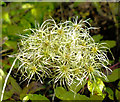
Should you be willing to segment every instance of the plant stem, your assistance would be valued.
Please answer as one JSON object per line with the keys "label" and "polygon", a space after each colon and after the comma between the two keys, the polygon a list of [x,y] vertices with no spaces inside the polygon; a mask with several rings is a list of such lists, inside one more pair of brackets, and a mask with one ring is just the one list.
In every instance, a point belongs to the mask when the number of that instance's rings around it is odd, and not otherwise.
{"label": "plant stem", "polygon": [[1,98],[1,102],[3,99],[3,97],[6,85],[9,77],[14,66],[17,60],[17,58],[16,58],[13,63],[9,71],[9,72],[6,77],[2,91]]}
{"label": "plant stem", "polygon": [[113,69],[119,68],[120,62],[117,63],[110,67],[110,69],[115,70]]}

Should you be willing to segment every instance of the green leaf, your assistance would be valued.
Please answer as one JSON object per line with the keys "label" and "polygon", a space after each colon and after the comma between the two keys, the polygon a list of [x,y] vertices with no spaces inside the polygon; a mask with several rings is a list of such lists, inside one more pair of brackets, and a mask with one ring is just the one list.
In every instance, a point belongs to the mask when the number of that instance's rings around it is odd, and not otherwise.
{"label": "green leaf", "polygon": [[120,79],[120,74],[119,76],[120,70],[120,68],[116,68],[118,69],[113,70],[112,74],[108,75],[107,77],[109,81],[106,82],[113,82],[119,79]]}
{"label": "green leaf", "polygon": [[92,94],[103,95],[102,90],[103,92],[103,89],[105,86],[103,82],[100,78],[96,78],[96,82],[92,80],[90,81],[89,79],[88,84],[88,88],[89,90]]}
{"label": "green leaf", "polygon": [[34,8],[32,9],[31,10],[31,14],[36,17],[37,15],[37,10],[38,9]]}
{"label": "green leaf", "polygon": [[62,100],[88,100],[89,98],[84,95],[76,94],[71,91],[67,91],[62,87],[58,87],[55,89],[55,93],[56,97]]}
{"label": "green leaf", "polygon": [[0,76],[4,77],[5,75],[2,69],[0,69]]}
{"label": "green leaf", "polygon": [[109,46],[109,48],[112,48],[116,46],[116,41],[112,40],[103,40],[100,42],[105,43],[107,43]]}
{"label": "green leaf", "polygon": [[23,99],[23,102],[27,102],[29,100],[29,96],[25,96]]}
{"label": "green leaf", "polygon": [[8,36],[9,35],[19,36],[17,34],[23,33],[24,28],[20,26],[14,25],[8,25],[7,30],[8,32]]}
{"label": "green leaf", "polygon": [[58,97],[60,99],[64,99],[63,93],[64,95],[67,91],[62,87],[58,87],[55,89],[55,93],[56,97]]}
{"label": "green leaf", "polygon": [[118,11],[119,3],[115,2],[117,3],[109,3],[109,6],[113,16],[117,15],[118,13]]}
{"label": "green leaf", "polygon": [[25,29],[30,28],[31,28],[31,24],[25,19],[21,19],[20,22],[21,26],[25,28]]}
{"label": "green leaf", "polygon": [[120,80],[118,84],[118,88],[120,91]]}
{"label": "green leaf", "polygon": [[26,86],[22,91],[20,95],[20,99],[22,100],[24,96],[25,98],[25,95],[29,94],[33,94],[34,92],[38,91],[44,87],[39,83],[35,82],[31,82],[28,87]]}
{"label": "green leaf", "polygon": [[[17,49],[17,42],[15,41],[11,41],[9,40],[5,42],[5,45],[8,45],[6,46],[13,49]],[[13,47],[13,45],[14,45],[14,46]]]}
{"label": "green leaf", "polygon": [[22,89],[21,88],[13,77],[9,77],[9,81],[8,82],[10,81],[14,92],[18,94],[19,96],[20,94],[22,91]]}
{"label": "green leaf", "polygon": [[22,7],[24,9],[28,9],[33,8],[33,5],[29,3],[25,3],[27,4],[23,4]]}
{"label": "green leaf", "polygon": [[2,69],[0,69],[0,97],[2,93],[2,82],[3,84],[2,80],[4,76],[4,73]]}
{"label": "green leaf", "polygon": [[[103,98],[104,99],[102,96],[94,95],[91,94],[89,100],[99,100],[99,102],[102,102]],[[100,101],[100,100],[101,100],[101,101]]]}
{"label": "green leaf", "polygon": [[44,100],[49,101],[49,99],[44,96],[43,97],[40,93],[39,95],[35,94],[30,94],[26,95],[23,99],[23,101],[26,101],[30,99],[31,100],[38,100],[36,101],[40,100]]}
{"label": "green leaf", "polygon": [[3,100],[6,100],[10,98],[10,96],[11,98],[13,94],[13,90],[9,90],[11,91],[5,91],[4,93]]}
{"label": "green leaf", "polygon": [[[79,84],[79,81],[75,80],[73,82],[70,86],[69,88],[72,91],[76,92],[77,93],[80,89],[84,87],[85,84],[88,82],[84,81],[81,86],[81,84]],[[78,84],[79,84],[79,85]]]}
{"label": "green leaf", "polygon": [[103,36],[99,34],[97,35],[92,36],[95,41],[95,42],[99,42],[103,37]]}
{"label": "green leaf", "polygon": [[8,12],[4,12],[2,16],[3,19],[9,24],[11,24],[11,22]]}
{"label": "green leaf", "polygon": [[[117,100],[120,100],[120,91],[119,92],[116,88],[116,92],[115,90],[116,94],[115,92]],[[120,81],[119,80],[118,86],[119,91],[120,89]]]}
{"label": "green leaf", "polygon": [[116,90],[116,96],[117,100],[120,100],[120,91]]}
{"label": "green leaf", "polygon": [[114,94],[111,88],[107,87],[106,88],[106,92],[108,93],[108,97],[112,100],[114,99]]}
{"label": "green leaf", "polygon": [[[12,89],[8,91],[3,92],[5,93],[4,94],[3,100],[6,100],[10,98],[11,96],[12,98],[13,93],[14,93]],[[10,87],[12,86],[8,86],[6,87]]]}

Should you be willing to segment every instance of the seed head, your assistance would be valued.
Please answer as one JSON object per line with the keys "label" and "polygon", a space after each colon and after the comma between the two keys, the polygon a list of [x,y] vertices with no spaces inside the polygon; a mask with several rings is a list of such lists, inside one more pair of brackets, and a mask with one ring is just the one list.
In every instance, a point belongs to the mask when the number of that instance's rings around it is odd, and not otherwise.
{"label": "seed head", "polygon": [[66,21],[61,23],[56,24],[56,23],[53,19],[49,19],[43,22],[43,23],[40,27],[33,29],[28,29],[33,33],[30,35],[24,36],[21,41],[20,47],[19,48],[19,52],[15,55],[19,57],[18,58],[20,62],[20,67],[17,69],[20,69],[25,76],[27,77],[26,80],[29,79],[29,82],[35,74],[36,75],[37,75],[39,80],[41,80],[47,77],[52,79],[53,83],[56,85],[57,83],[61,85],[68,86],[70,86],[74,81],[75,80],[80,81],[80,84],[81,83],[87,79],[94,80],[95,82],[96,77],[102,77],[106,79],[106,75],[102,72],[103,67],[107,70],[111,70],[106,66],[109,64],[109,60],[107,56],[107,53],[109,49],[110,48],[106,47],[104,43],[95,43],[94,39],[89,35],[89,30],[93,28],[88,21],[88,20],[83,21],[83,20],[78,21],[77,17],[72,21]]}

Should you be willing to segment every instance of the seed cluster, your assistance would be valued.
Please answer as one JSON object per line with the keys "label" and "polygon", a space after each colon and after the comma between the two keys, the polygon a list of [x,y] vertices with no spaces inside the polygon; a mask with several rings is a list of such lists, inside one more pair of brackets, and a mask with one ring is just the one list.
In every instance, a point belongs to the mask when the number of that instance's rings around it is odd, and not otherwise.
{"label": "seed cluster", "polygon": [[49,19],[43,22],[41,26],[35,29],[29,29],[32,33],[31,35],[25,36],[22,39],[20,45],[19,52],[17,53],[17,57],[20,61],[20,65],[18,69],[22,71],[23,75],[26,77],[23,81],[28,80],[28,83],[35,76],[37,76],[40,81],[42,82],[44,78],[49,77],[47,78],[52,78],[52,82],[55,84],[59,83],[61,85],[66,85],[70,86],[74,81],[75,80],[79,81],[79,84],[82,84],[82,82],[88,79],[96,81],[96,77],[102,77],[106,79],[107,79],[106,75],[102,71],[103,69],[110,70],[107,66],[109,64],[109,60],[107,56],[107,53],[109,49],[106,45],[105,43],[95,43],[94,39],[90,36],[90,29],[95,29],[89,24],[88,20],[82,20],[78,21],[77,17],[72,21],[68,21],[62,22],[58,24],[53,20],[55,19]]}

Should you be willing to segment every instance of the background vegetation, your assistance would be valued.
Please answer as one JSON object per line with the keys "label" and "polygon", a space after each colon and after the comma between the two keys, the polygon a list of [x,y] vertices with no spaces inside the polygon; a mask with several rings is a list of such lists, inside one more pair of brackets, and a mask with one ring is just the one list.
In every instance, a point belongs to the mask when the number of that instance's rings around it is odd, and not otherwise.
{"label": "background vegetation", "polygon": [[[71,91],[67,91],[62,87],[58,87],[55,91],[56,95],[55,97],[55,101],[66,100],[83,100],[81,99],[88,100],[95,100],[93,99],[115,101],[120,100],[120,77],[118,74],[120,70],[120,36],[119,32],[120,10],[119,3],[113,3],[103,2],[105,3],[94,2],[90,3],[76,2],[56,3],[52,2],[28,2],[30,3],[24,2],[2,2],[1,7],[2,5],[2,36],[0,46],[2,50],[0,52],[0,56],[2,56],[2,59],[0,59],[1,64],[0,67],[1,67],[0,72],[0,91],[1,93],[3,82],[4,84],[4,79],[9,70],[14,59],[7,56],[16,53],[18,48],[17,46],[17,42],[19,42],[20,38],[19,34],[25,34],[24,29],[30,28],[34,28],[38,22],[40,25],[43,21],[51,17],[52,17],[57,21],[55,22],[59,22],[62,20],[64,21],[70,19],[74,16],[78,16],[79,20],[81,19],[85,19],[92,18],[88,21],[92,24],[91,25],[96,27],[100,27],[101,28],[95,30],[91,30],[91,34],[96,42],[104,42],[108,43],[115,58],[115,60],[114,60],[108,55],[111,60],[111,66],[108,66],[113,70],[113,74],[108,75],[109,82],[107,82],[103,81],[106,87],[106,92],[103,92],[107,95],[104,99],[101,97],[96,95],[92,96],[91,97],[90,91],[85,87],[87,87],[86,83],[83,89],[80,85],[77,91],[77,95],[76,99],[74,99],[74,95]],[[21,75],[20,73],[16,73],[17,69],[17,63],[9,79],[6,89],[4,97],[4,100],[21,100],[25,99],[36,100],[47,100],[51,101],[53,96],[54,92],[52,85],[48,84],[49,80],[45,80],[44,84],[39,83],[32,80],[29,86],[27,88],[27,82],[23,82],[22,84],[18,84],[21,82],[17,79],[19,79]],[[32,32],[26,32],[29,34]]]}

